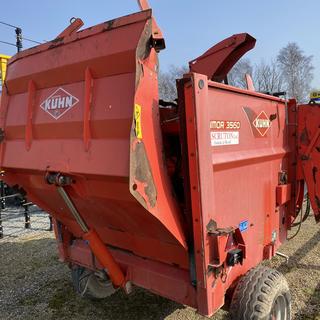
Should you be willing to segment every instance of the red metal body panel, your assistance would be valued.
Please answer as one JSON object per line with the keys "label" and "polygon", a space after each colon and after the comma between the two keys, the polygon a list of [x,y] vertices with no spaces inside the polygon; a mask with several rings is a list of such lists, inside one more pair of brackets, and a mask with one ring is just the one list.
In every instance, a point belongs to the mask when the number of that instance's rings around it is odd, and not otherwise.
{"label": "red metal body panel", "polygon": [[[151,11],[149,10],[97,26],[23,52],[13,58],[8,68],[6,85],[8,91],[4,93],[4,100],[10,103],[2,105],[2,127],[5,131],[6,139],[1,151],[2,167],[7,171],[7,181],[24,187],[31,200],[51,212],[77,236],[81,236],[81,231],[71,216],[54,187],[47,185],[43,177],[46,171],[62,172],[71,175],[76,183],[68,190],[76,206],[89,226],[93,226],[106,243],[134,252],[138,255],[176,264],[187,269],[188,261],[181,219],[169,183],[165,184],[166,176],[161,157],[161,150],[156,146],[161,145],[160,123],[155,120],[157,116],[157,84],[156,80],[157,60],[154,49],[150,50],[146,45],[151,34]],[[135,174],[130,166],[129,159],[135,143],[141,143],[148,154],[150,166],[154,180],[153,184],[157,185],[156,203],[152,206],[148,203],[149,199],[143,196],[141,202],[146,202],[143,208],[130,193],[128,180],[137,178],[136,185],[145,184]],[[60,88],[64,90],[77,99],[78,103],[57,120],[38,106]],[[141,141],[135,141],[131,134],[133,122],[133,106],[138,102],[142,108],[141,119],[144,133]],[[138,196],[145,190],[130,190]],[[15,157],[18,149],[21,156]],[[130,41],[122,40],[130,37]],[[144,156],[139,152],[138,157]]]}
{"label": "red metal body panel", "polygon": [[[265,258],[273,255],[276,249],[286,238],[287,229],[286,224],[289,214],[288,209],[284,206],[276,206],[276,189],[279,183],[279,171],[288,171],[289,165],[289,148],[287,138],[286,113],[284,101],[273,97],[246,91],[208,81],[206,76],[193,74],[185,88],[186,104],[186,116],[188,140],[188,149],[191,194],[192,198],[192,211],[196,258],[198,307],[201,313],[211,314],[224,304],[224,292],[238,277]],[[248,229],[242,234],[246,245],[246,258],[243,264],[227,268],[227,278],[221,277],[216,278],[208,266],[213,264],[215,256],[214,236],[208,234],[206,229],[211,219],[220,228],[236,227],[243,221],[247,221]],[[239,144],[212,146],[210,139],[210,132],[229,131],[226,127],[222,130],[213,128],[212,121],[241,122],[240,128],[229,132],[239,132]],[[266,134],[262,136],[253,125],[255,119],[263,111],[269,116],[276,115]]]}
{"label": "red metal body panel", "polygon": [[[195,308],[197,307],[196,298],[196,291],[190,280],[189,272],[185,270],[163,263],[156,262],[149,259],[144,259],[140,257],[117,250],[110,250],[112,254],[122,267],[122,268],[127,270],[127,278],[137,285],[177,302],[185,304]],[[84,242],[74,242],[69,249],[70,256],[70,260],[84,266],[93,269],[100,268],[99,262],[95,262],[95,265],[92,264],[92,255],[88,247]]]}
{"label": "red metal body panel", "polygon": [[[32,201],[54,216],[60,257],[65,262],[84,266],[93,270],[100,269],[111,261],[121,276],[116,282],[123,283],[122,272],[126,280],[181,303],[197,308],[201,314],[210,315],[223,305],[227,290],[233,287],[241,275],[265,259],[270,258],[285,239],[297,206],[293,200],[304,185],[296,186],[295,180],[299,173],[294,169],[295,131],[287,122],[296,123],[294,102],[287,106],[284,100],[251,91],[239,89],[208,80],[208,75],[223,77],[239,57],[254,45],[254,39],[248,35],[240,35],[240,42],[233,42],[230,38],[202,56],[193,66],[201,68],[203,74],[191,73],[179,81],[179,105],[167,110],[159,108],[157,52],[165,45],[149,9],[136,14],[114,20],[77,32],[80,21],[68,28],[55,40],[20,53],[10,60],[1,103],[0,123],[4,136],[0,142],[0,159],[6,182],[23,187]],[[63,174],[72,181],[63,188],[90,230],[85,235],[54,185],[49,185],[46,176],[56,173]],[[242,258],[233,265],[228,260],[232,250],[240,250]],[[92,252],[104,252],[105,246],[109,248],[107,261],[92,256]],[[226,48],[217,54],[220,61],[213,66],[208,65],[217,49]],[[147,8],[147,1],[140,1],[142,7]],[[84,240],[89,240],[89,247]]]}
{"label": "red metal body panel", "polygon": [[319,174],[320,152],[320,131],[319,122],[320,112],[319,105],[316,104],[300,105],[297,110],[298,116],[298,135],[297,139],[299,143],[298,154],[298,169],[306,182],[308,188],[308,192],[313,211],[317,222],[320,222],[320,199]]}

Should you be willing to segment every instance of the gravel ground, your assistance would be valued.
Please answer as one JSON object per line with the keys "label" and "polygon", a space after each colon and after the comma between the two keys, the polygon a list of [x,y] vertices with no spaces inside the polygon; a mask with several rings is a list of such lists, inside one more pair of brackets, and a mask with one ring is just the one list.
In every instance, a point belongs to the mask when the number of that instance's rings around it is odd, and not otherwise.
{"label": "gravel ground", "polygon": [[[8,214],[4,222],[5,238],[0,241],[0,320],[17,319],[30,320],[37,319],[82,320],[117,319],[144,320],[148,319],[185,320],[205,320],[192,309],[178,304],[140,289],[135,289],[134,293],[128,297],[119,292],[104,301],[88,301],[75,295],[72,288],[69,269],[63,264],[58,261],[53,234],[45,230],[48,226],[48,217],[44,214],[32,216],[32,230],[23,230],[23,214]],[[293,301],[293,319],[320,319],[320,227],[314,223],[313,217],[310,217],[303,226],[299,235],[293,240],[287,243],[280,250],[291,257],[288,265],[282,258],[276,257],[268,264],[284,273],[290,285]],[[227,319],[226,312],[220,311],[211,318],[215,320]]]}

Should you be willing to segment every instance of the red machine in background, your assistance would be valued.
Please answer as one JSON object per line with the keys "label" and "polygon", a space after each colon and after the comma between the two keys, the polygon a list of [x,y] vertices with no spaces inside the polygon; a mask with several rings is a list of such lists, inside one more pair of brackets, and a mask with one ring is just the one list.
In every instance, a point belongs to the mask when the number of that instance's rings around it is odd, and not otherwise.
{"label": "red machine in background", "polygon": [[233,319],[290,319],[290,294],[286,281],[279,272],[258,265],[262,260],[271,258],[287,237],[287,232],[301,208],[306,180],[314,211],[318,218],[320,203],[317,191],[319,154],[317,143],[320,133],[317,123],[318,106],[307,105],[298,108],[293,100],[288,102],[275,96],[255,92],[250,80],[246,91],[223,83],[232,67],[246,52],[254,47],[255,39],[247,34],[235,35],[214,46],[200,57],[190,62],[190,72],[177,81],[178,102],[158,102],[158,52],[165,48],[165,42],[146,1],[140,1],[142,12],[116,19],[79,31],[83,21],[77,19],[54,40],[19,53],[9,60],[6,80],[2,95],[0,115],[1,134],[0,153],[1,168],[5,170],[5,182],[21,186],[33,202],[53,215],[60,258],[71,266],[75,287],[80,293],[102,298],[122,287],[129,294],[133,284],[197,309],[202,315],[211,315],[230,300]]}

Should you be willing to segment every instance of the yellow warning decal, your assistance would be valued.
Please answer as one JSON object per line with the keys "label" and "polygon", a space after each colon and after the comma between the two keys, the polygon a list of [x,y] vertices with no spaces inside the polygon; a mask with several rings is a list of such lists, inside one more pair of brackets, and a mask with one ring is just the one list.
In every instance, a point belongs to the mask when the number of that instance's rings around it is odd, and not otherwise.
{"label": "yellow warning decal", "polygon": [[134,112],[135,126],[135,132],[136,136],[138,139],[142,139],[141,119],[141,106],[137,104],[135,104]]}

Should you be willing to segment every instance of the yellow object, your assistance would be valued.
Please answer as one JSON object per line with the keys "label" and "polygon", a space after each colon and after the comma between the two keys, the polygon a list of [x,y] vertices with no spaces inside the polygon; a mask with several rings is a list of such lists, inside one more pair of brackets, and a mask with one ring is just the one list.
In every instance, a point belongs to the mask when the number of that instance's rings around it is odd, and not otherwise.
{"label": "yellow object", "polygon": [[320,91],[314,91],[310,93],[310,99],[320,99]]}
{"label": "yellow object", "polygon": [[137,104],[135,104],[134,112],[135,126],[135,130],[136,136],[138,139],[142,139],[142,135],[141,120],[141,106]]}
{"label": "yellow object", "polygon": [[10,57],[11,56],[3,55],[0,54],[0,77],[1,85],[3,84],[5,77],[6,73],[7,63]]}

